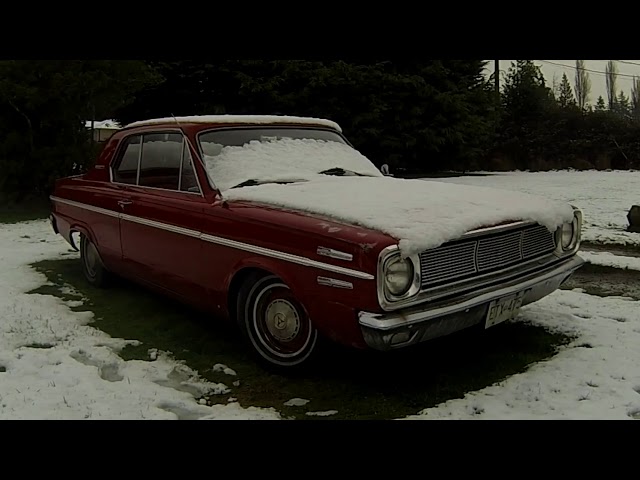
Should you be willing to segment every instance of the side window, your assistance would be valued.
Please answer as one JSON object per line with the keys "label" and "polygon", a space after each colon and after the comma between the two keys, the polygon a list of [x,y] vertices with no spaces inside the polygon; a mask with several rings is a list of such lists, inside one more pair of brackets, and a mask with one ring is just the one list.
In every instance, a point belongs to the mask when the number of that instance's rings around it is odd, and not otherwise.
{"label": "side window", "polygon": [[183,142],[183,150],[182,167],[180,181],[180,190],[183,191],[196,193],[200,193],[200,191],[197,180],[189,147],[187,142]]}
{"label": "side window", "polygon": [[141,135],[135,135],[124,139],[124,146],[118,166],[113,173],[114,175],[114,181],[119,183],[136,184],[137,180],[138,164],[141,145]]}
{"label": "side window", "polygon": [[139,185],[143,186],[174,190],[179,189],[183,142],[183,136],[179,133],[157,133],[144,135],[142,146],[142,155],[140,164]]}

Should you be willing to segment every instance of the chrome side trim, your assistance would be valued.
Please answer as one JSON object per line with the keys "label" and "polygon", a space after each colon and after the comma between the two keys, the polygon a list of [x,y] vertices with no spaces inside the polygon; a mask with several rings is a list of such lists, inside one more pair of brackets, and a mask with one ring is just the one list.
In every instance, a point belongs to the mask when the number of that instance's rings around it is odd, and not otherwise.
{"label": "chrome side trim", "polygon": [[138,217],[133,216],[126,214],[120,214],[120,219],[123,220],[159,229],[182,235],[188,236],[194,238],[201,238],[201,233],[196,231],[176,226]]}
{"label": "chrome side trim", "polygon": [[286,261],[310,267],[313,267],[357,278],[369,280],[373,280],[374,276],[370,274],[347,268],[329,264],[322,263],[308,258],[266,248],[248,244],[220,237],[216,237],[208,234],[202,234],[201,239],[209,242],[226,246]]}
{"label": "chrome side trim", "polygon": [[349,289],[353,289],[353,283],[344,281],[327,277],[317,276],[317,284],[321,285],[338,288]]}
{"label": "chrome side trim", "polygon": [[56,202],[84,209],[117,218],[127,221],[199,239],[207,242],[225,246],[305,266],[319,269],[352,277],[367,280],[373,280],[375,277],[371,274],[339,266],[316,261],[308,258],[288,253],[270,249],[207,234],[202,233],[197,231],[155,221],[112,211],[82,203],[51,196],[50,199]]}
{"label": "chrome side trim", "polygon": [[317,250],[317,254],[322,256],[326,256],[332,258],[348,261],[353,261],[353,255],[345,252],[343,252],[326,247],[318,246]]}
{"label": "chrome side trim", "polygon": [[117,218],[121,215],[117,212],[102,208],[89,205],[82,203],[60,198],[55,196],[50,196],[50,200],[60,203],[79,208],[81,208],[101,214]]}

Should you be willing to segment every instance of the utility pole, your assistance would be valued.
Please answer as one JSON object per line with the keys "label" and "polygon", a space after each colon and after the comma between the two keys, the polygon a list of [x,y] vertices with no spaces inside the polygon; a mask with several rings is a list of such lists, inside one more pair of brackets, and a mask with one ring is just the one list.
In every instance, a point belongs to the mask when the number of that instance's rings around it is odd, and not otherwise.
{"label": "utility pole", "polygon": [[494,77],[495,85],[495,89],[496,101],[498,105],[500,102],[500,88],[499,81],[500,77],[499,64],[499,60],[494,60],[495,64]]}

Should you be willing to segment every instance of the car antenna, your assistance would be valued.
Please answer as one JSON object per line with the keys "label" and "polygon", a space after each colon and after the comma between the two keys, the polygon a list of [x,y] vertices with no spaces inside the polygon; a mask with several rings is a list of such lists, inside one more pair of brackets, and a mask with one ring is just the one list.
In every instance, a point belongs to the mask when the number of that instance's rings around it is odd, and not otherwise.
{"label": "car antenna", "polygon": [[[174,120],[183,134],[183,135],[191,149],[194,152],[198,155],[203,166],[207,170],[205,164],[198,151],[191,142],[189,138],[186,134],[182,126],[178,120],[172,112],[171,116]],[[221,190],[216,188],[224,205],[228,204],[227,203],[222,194]]]}

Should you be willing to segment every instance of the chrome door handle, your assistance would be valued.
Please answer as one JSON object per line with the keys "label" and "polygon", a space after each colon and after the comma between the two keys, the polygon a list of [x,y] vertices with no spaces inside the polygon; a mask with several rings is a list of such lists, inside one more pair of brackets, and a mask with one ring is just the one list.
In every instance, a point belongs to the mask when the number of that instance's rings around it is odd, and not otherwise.
{"label": "chrome door handle", "polygon": [[120,200],[117,202],[120,207],[123,208],[127,205],[129,205],[133,203],[131,200]]}

